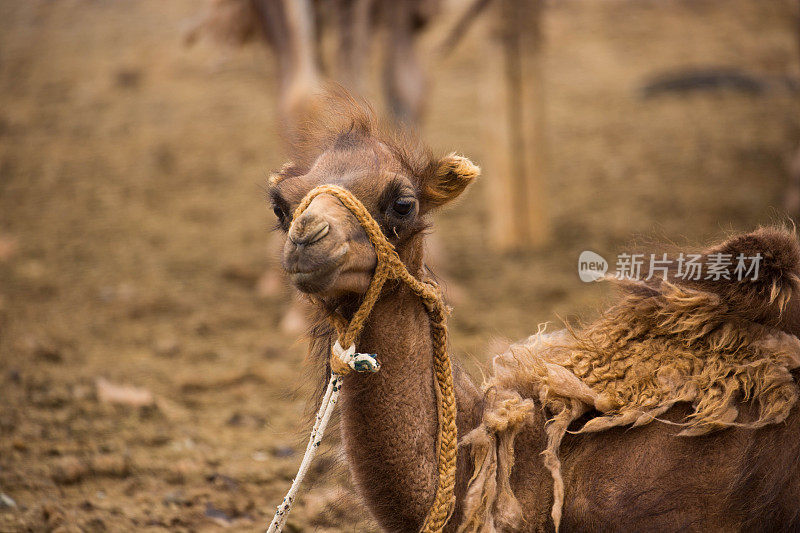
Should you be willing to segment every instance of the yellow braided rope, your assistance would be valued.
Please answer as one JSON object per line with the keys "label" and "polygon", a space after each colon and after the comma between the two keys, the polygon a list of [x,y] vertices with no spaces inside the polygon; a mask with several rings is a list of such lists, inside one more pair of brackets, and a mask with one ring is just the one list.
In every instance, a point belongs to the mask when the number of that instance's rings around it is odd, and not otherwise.
{"label": "yellow braided rope", "polygon": [[[347,190],[338,186],[329,184],[316,187],[308,193],[294,212],[293,219],[297,219],[319,194],[329,194],[337,198],[357,219],[366,233],[375,250],[377,261],[375,272],[361,304],[348,323],[343,317],[334,315],[331,320],[339,335],[339,344],[345,348],[357,342],[365,322],[378,298],[387,279],[394,279],[404,282],[422,300],[429,315],[432,340],[438,416],[437,455],[438,482],[435,498],[421,529],[423,533],[441,532],[450,517],[455,504],[454,494],[457,447],[456,408],[451,363],[446,350],[447,344],[446,309],[436,284],[420,281],[410,274],[398,255],[394,247],[385,237],[378,224],[359,200]],[[330,362],[332,372],[343,375],[350,372],[351,368],[338,357],[332,355]]]}

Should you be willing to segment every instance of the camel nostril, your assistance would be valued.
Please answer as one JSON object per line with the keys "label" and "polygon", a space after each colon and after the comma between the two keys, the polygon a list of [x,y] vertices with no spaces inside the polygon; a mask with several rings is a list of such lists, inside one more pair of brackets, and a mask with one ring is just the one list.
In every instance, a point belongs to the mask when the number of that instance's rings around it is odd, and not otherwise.
{"label": "camel nostril", "polygon": [[329,233],[330,227],[327,221],[319,221],[319,223],[311,225],[304,224],[296,226],[294,225],[290,228],[289,237],[292,242],[296,245],[310,245],[322,239]]}

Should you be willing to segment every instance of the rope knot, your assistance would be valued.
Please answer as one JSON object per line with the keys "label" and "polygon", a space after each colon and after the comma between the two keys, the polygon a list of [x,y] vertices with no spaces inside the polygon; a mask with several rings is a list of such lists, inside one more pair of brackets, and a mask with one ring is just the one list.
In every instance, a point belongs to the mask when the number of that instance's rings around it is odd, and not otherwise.
{"label": "rope knot", "polygon": [[353,370],[357,372],[367,372],[374,373],[380,370],[380,365],[376,354],[357,353],[355,350],[355,345],[351,344],[347,349],[343,349],[338,339],[332,346],[331,371],[335,373],[342,375],[346,374]]}

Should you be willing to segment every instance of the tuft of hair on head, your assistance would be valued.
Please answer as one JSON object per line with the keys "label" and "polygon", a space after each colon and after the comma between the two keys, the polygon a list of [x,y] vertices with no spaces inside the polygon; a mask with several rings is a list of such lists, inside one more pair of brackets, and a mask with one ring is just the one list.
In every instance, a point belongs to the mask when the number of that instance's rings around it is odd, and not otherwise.
{"label": "tuft of hair on head", "polygon": [[339,85],[328,83],[314,99],[314,105],[305,106],[305,111],[296,117],[297,126],[286,140],[291,161],[270,177],[270,184],[274,185],[286,179],[307,173],[321,154],[331,149],[345,150],[366,143],[377,143],[393,155],[409,178],[415,180],[422,194],[421,202],[426,209],[437,207],[445,204],[457,197],[480,173],[480,168],[465,157],[452,153],[442,158],[435,158],[413,131],[401,128],[391,123],[380,121],[371,106],[364,100],[354,97]]}
{"label": "tuft of hair on head", "polygon": [[320,154],[335,145],[341,138],[348,137],[352,139],[368,137],[375,134],[380,128],[375,112],[367,102],[353,96],[338,84],[328,83],[310,97],[311,102],[296,110],[293,117],[296,127],[285,140],[288,146],[289,155],[296,167],[309,168]]}
{"label": "tuft of hair on head", "polygon": [[449,203],[460,195],[480,174],[480,168],[467,158],[455,152],[437,159],[412,131],[379,121],[374,111],[366,101],[353,97],[343,87],[329,83],[316,100],[316,105],[306,107],[310,111],[300,120],[291,138],[286,138],[291,161],[269,177],[269,185],[273,186],[287,179],[308,173],[321,154],[329,150],[346,150],[367,144],[378,145],[392,155],[402,168],[402,172],[415,182],[420,192],[420,208],[422,213]]}
{"label": "tuft of hair on head", "polygon": [[378,119],[377,114],[366,100],[355,97],[337,83],[327,83],[300,109],[293,115],[293,121],[296,125],[284,137],[292,164],[278,172],[278,180],[307,173],[321,153],[333,148],[345,149],[369,142],[379,143],[396,156],[402,166],[408,170],[411,176],[419,176],[427,169],[432,159],[429,152],[412,132],[402,130]]}

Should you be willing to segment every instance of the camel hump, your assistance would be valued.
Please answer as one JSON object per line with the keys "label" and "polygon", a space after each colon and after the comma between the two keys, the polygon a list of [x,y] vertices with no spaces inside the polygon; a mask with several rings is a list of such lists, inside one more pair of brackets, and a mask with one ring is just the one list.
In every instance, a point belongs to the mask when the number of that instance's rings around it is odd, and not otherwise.
{"label": "camel hump", "polygon": [[[800,244],[795,234],[787,229],[775,227],[765,227],[747,234],[735,236],[705,251],[704,258],[708,263],[716,258],[730,256],[732,272],[731,279],[703,280],[704,289],[718,294],[727,306],[742,317],[762,324],[794,330],[789,332],[797,335],[800,324]],[[733,270],[742,263],[739,273],[733,274]],[[748,276],[744,269],[751,270]]]}
{"label": "camel hump", "polygon": [[[780,329],[794,335],[800,335],[800,244],[794,231],[780,227],[763,227],[749,233],[736,235],[695,255],[694,260],[702,265],[699,273],[690,269],[687,262],[680,264],[673,263],[669,268],[668,281],[672,285],[713,294],[719,298],[720,310],[731,318],[737,318]],[[623,291],[641,296],[647,293],[654,295],[664,292],[663,280],[654,278],[650,283],[623,283]],[[692,254],[684,254],[687,261]]]}

